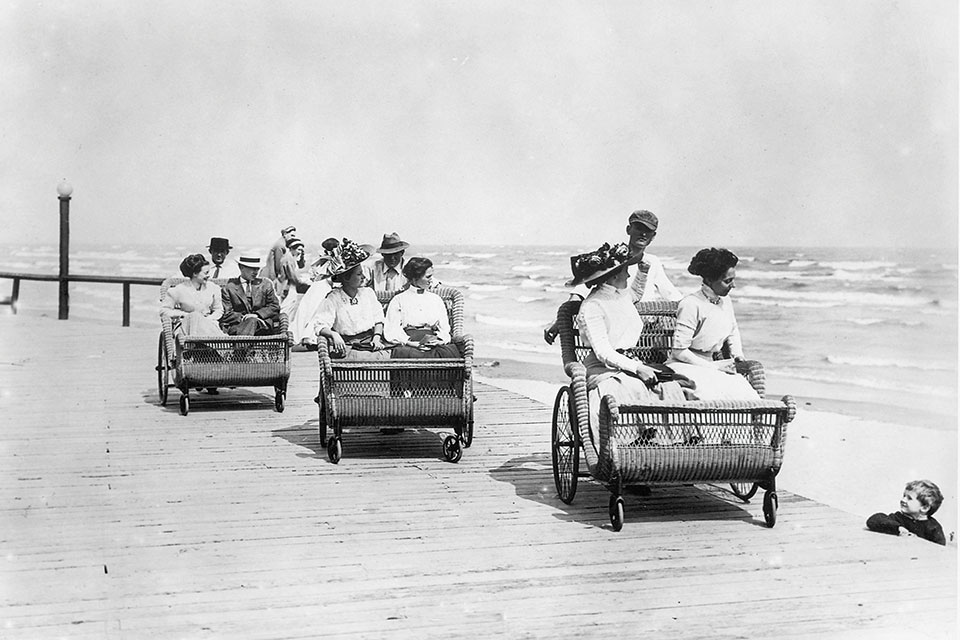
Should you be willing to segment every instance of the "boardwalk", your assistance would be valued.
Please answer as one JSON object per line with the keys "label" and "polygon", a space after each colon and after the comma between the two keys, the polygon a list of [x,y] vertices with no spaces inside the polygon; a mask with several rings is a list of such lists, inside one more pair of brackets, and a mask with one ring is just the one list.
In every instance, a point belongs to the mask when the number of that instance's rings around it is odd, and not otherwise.
{"label": "boardwalk", "polygon": [[957,549],[865,532],[860,518],[784,492],[776,528],[763,527],[760,503],[741,504],[722,488],[703,486],[658,490],[649,498],[627,495],[626,525],[618,534],[609,530],[606,490],[586,482],[570,507],[555,498],[549,459],[549,408],[516,395],[478,384],[476,439],[457,465],[441,460],[441,431],[408,430],[391,436],[374,431],[346,433],[341,465],[329,464],[317,435],[315,354],[295,353],[286,412],[275,413],[270,389],[244,389],[196,398],[187,417],[178,416],[175,399],[164,409],[156,405],[156,331],[0,314],[0,496],[0,618],[1,638],[277,638],[624,637],[798,638],[955,637]]}

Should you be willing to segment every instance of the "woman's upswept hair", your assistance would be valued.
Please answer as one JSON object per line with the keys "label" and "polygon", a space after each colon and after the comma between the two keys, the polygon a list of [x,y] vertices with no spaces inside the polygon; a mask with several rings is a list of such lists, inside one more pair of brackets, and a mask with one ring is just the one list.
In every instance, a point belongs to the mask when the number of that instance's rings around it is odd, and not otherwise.
{"label": "woman's upswept hair", "polygon": [[687,270],[691,274],[699,276],[708,281],[714,281],[720,278],[731,268],[736,266],[739,260],[737,256],[725,248],[706,248],[701,250],[692,258]]}
{"label": "woman's upswept hair", "polygon": [[937,511],[942,503],[943,499],[942,493],[937,485],[927,480],[917,480],[906,483],[905,490],[915,492],[917,496],[918,501],[929,509],[927,515],[931,516]]}
{"label": "woman's upswept hair", "polygon": [[184,277],[190,278],[200,272],[200,270],[210,262],[201,254],[191,254],[182,260],[179,268]]}
{"label": "woman's upswept hair", "polygon": [[426,273],[434,265],[430,259],[423,257],[412,257],[407,260],[402,270],[403,275],[411,282],[418,280],[423,277]]}
{"label": "woman's upswept hair", "polygon": [[353,267],[342,272],[332,275],[331,280],[335,283],[342,283],[350,278],[353,273],[358,269],[361,269],[361,265],[358,264]]}

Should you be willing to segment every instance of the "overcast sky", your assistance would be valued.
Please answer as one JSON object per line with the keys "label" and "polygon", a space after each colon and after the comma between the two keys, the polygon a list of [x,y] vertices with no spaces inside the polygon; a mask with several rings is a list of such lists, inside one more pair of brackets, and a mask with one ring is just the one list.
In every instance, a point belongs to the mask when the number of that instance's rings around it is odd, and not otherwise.
{"label": "overcast sky", "polygon": [[56,243],[57,183],[65,177],[73,184],[72,237],[77,241],[188,243],[223,234],[236,244],[268,245],[285,224],[295,224],[309,246],[333,234],[375,243],[386,230],[418,243],[533,243],[595,246],[598,241],[620,239],[630,210],[646,207],[661,216],[660,245],[857,245],[956,246],[958,214],[957,1],[635,2],[354,2],[147,1],[1,2],[0,13],[0,241]]}

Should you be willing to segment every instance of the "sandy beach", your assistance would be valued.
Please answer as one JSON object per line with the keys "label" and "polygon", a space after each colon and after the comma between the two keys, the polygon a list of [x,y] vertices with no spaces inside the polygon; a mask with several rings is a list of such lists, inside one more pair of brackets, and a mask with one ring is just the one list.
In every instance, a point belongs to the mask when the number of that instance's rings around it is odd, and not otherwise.
{"label": "sandy beach", "polygon": [[[956,547],[957,515],[957,419],[955,411],[951,415],[948,402],[940,406],[908,407],[908,398],[866,396],[859,398],[843,398],[831,393],[828,385],[768,375],[766,396],[776,398],[789,393],[797,399],[798,414],[789,426],[785,460],[778,478],[778,487],[866,518],[873,513],[897,511],[904,484],[910,480],[924,478],[937,483],[944,496],[944,503],[935,516],[942,526],[950,544]],[[512,391],[551,406],[558,388],[566,382],[558,352],[555,364],[545,357],[529,362],[509,358],[485,357],[478,359],[476,369],[477,380]],[[787,526],[804,526],[798,522]]]}

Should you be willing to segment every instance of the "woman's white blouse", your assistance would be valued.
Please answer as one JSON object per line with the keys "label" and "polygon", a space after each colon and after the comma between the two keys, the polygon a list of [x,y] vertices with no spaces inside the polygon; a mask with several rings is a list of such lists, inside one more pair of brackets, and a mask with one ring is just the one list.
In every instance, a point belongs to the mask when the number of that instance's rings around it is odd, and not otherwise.
{"label": "woman's white blouse", "polygon": [[721,351],[725,341],[729,343],[731,357],[743,358],[741,338],[732,303],[728,297],[719,297],[705,284],[700,290],[686,295],[679,303],[677,313],[677,323],[673,338],[672,349],[677,350],[689,349],[702,354],[711,354]]}
{"label": "woman's white blouse", "polygon": [[342,335],[352,336],[371,329],[377,324],[384,322],[384,315],[382,307],[374,291],[367,287],[361,287],[356,296],[356,304],[351,304],[351,298],[338,287],[333,290],[328,294],[317,313],[314,323],[314,333],[318,335],[323,328],[328,328]]}
{"label": "woman's white blouse", "polygon": [[407,343],[408,337],[403,328],[410,326],[437,325],[436,335],[444,344],[451,341],[449,320],[446,307],[441,297],[435,293],[428,291],[421,293],[414,287],[410,287],[392,297],[387,309],[384,328],[384,336],[387,341],[399,344]]}
{"label": "woman's white blouse", "polygon": [[577,318],[577,324],[585,344],[591,347],[598,360],[611,369],[635,371],[638,363],[615,350],[636,346],[644,324],[633,303],[630,289],[618,289],[607,283],[595,288],[582,303]]}

